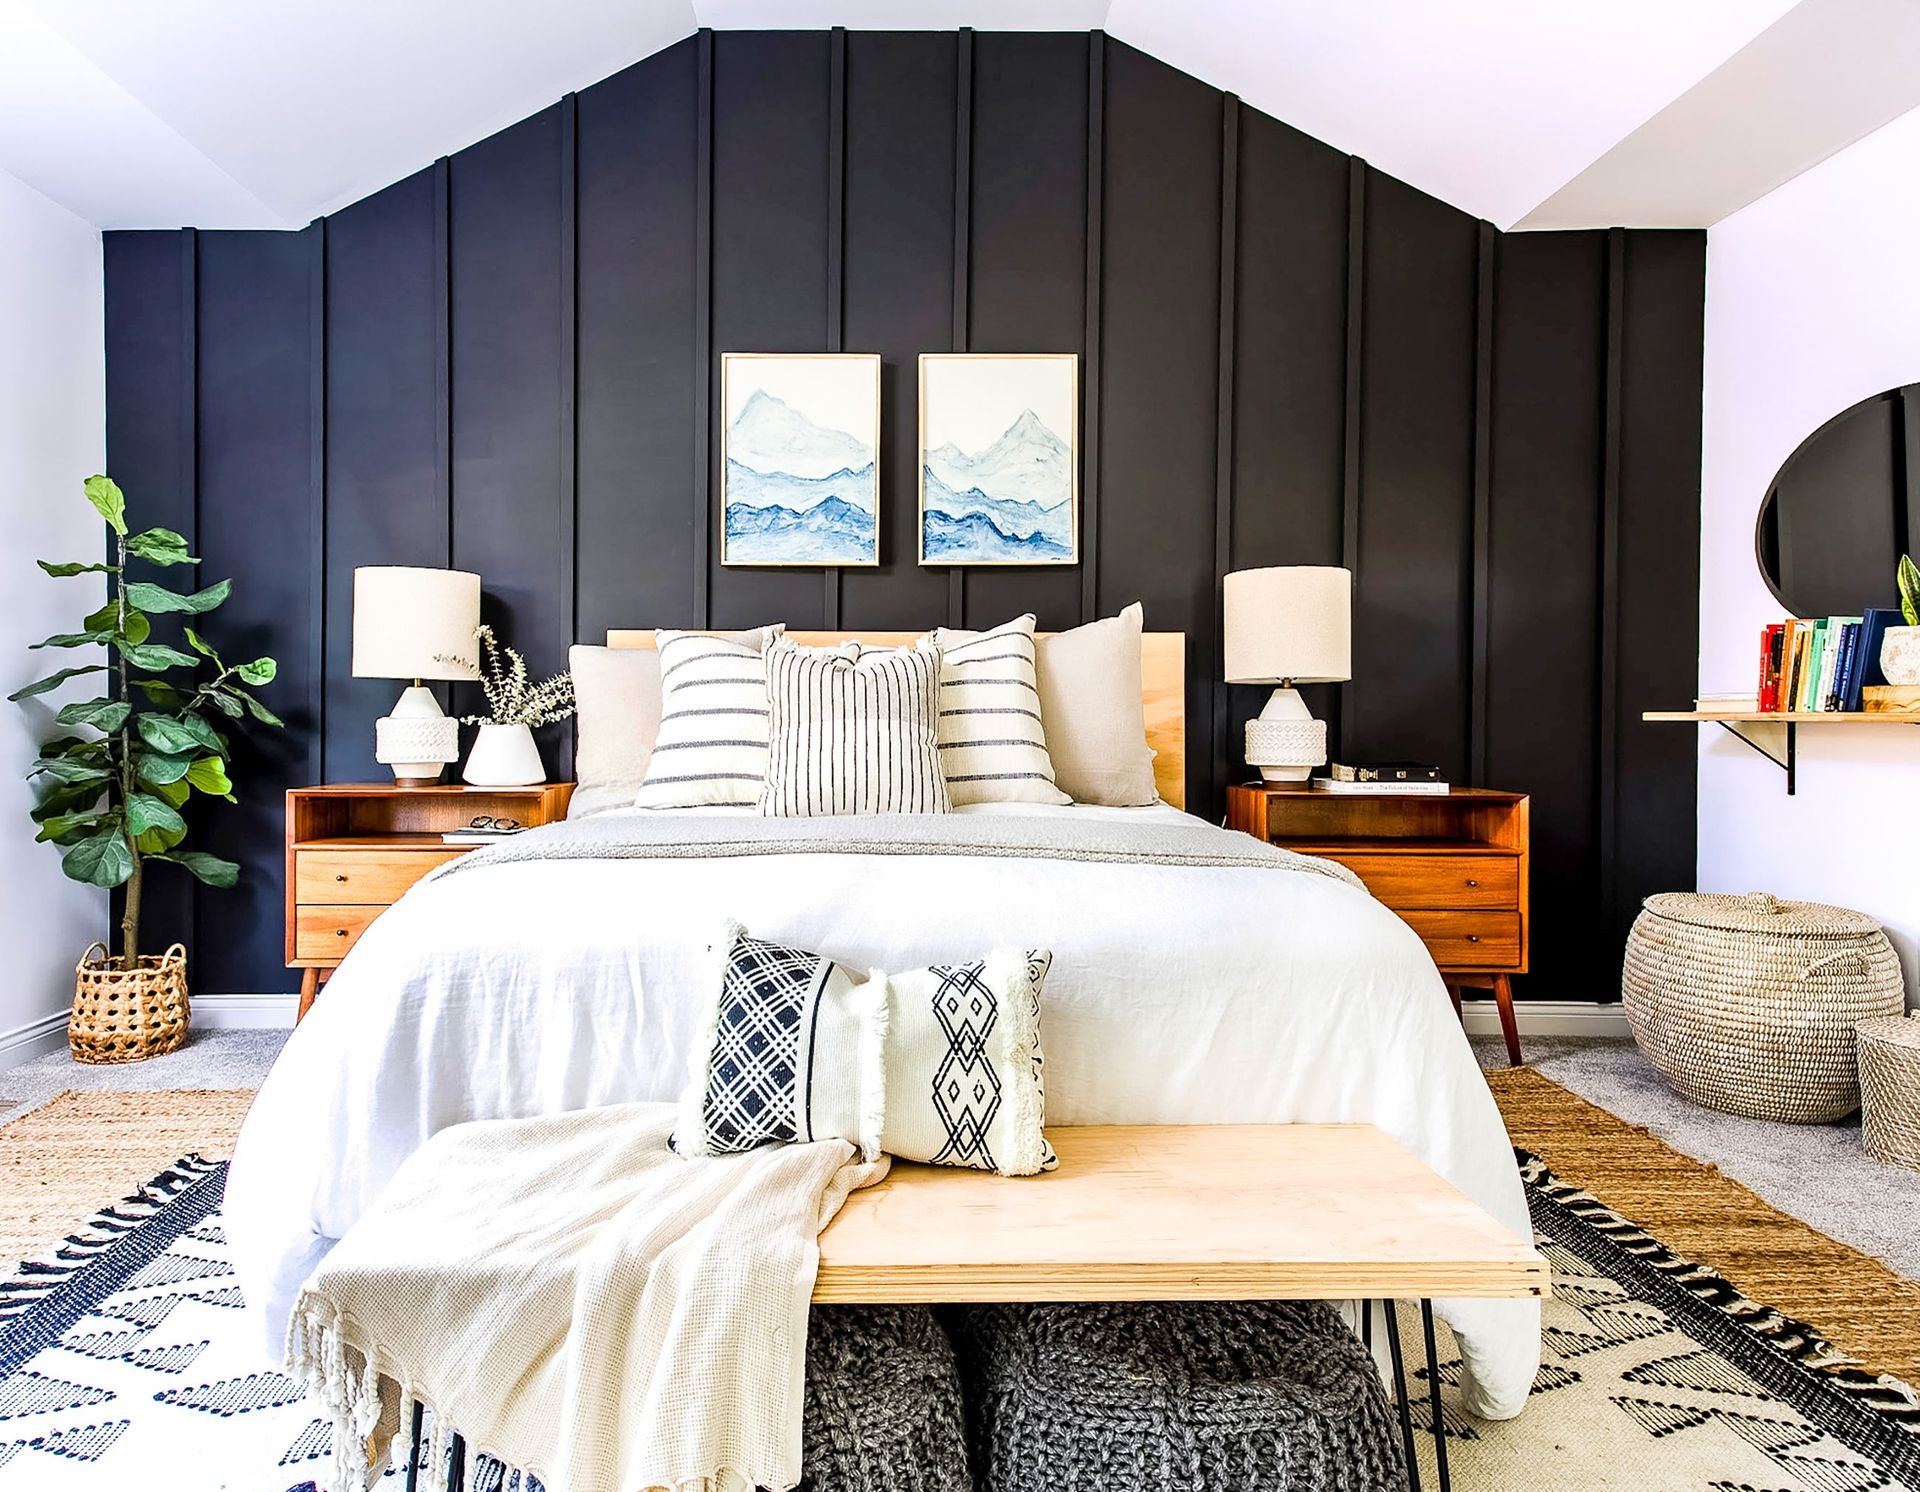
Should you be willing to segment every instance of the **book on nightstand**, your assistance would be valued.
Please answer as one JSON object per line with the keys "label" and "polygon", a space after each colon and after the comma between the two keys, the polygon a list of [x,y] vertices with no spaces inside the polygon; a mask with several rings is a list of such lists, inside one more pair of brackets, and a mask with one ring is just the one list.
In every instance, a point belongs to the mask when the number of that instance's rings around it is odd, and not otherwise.
{"label": "book on nightstand", "polygon": [[1440,779],[1440,769],[1436,766],[1412,762],[1388,762],[1365,764],[1330,762],[1327,767],[1327,777],[1335,782],[1374,783],[1432,782]]}
{"label": "book on nightstand", "polygon": [[1336,780],[1328,777],[1316,777],[1312,779],[1312,789],[1338,795],[1359,796],[1448,795],[1451,786],[1445,781],[1425,780],[1358,782]]}

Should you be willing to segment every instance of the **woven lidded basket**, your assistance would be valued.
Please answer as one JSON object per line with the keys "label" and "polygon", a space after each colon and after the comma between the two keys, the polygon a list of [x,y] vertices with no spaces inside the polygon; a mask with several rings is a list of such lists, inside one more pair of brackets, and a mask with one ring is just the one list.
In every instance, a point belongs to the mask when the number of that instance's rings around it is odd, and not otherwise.
{"label": "woven lidded basket", "polygon": [[142,956],[134,969],[122,969],[103,944],[95,942],[76,967],[75,995],[68,1028],[70,1049],[75,1061],[98,1064],[140,1061],[176,1050],[186,1042],[190,1015],[184,945],[175,942],[161,957]]}
{"label": "woven lidded basket", "polygon": [[1862,1095],[1863,1142],[1869,1154],[1881,1162],[1920,1170],[1920,1011],[1908,1017],[1889,1016],[1862,1022],[1857,1027],[1859,1076]]}
{"label": "woven lidded basket", "polygon": [[1784,901],[1762,892],[1740,896],[1665,892],[1648,898],[1629,935],[1623,973],[1623,1003],[1639,1050],[1679,1094],[1708,1107],[1747,1117],[1799,1123],[1831,1122],[1860,1106],[1853,1028],[1857,1022],[1902,1011],[1905,990],[1897,957],[1878,923],[1863,913],[1819,903]]}

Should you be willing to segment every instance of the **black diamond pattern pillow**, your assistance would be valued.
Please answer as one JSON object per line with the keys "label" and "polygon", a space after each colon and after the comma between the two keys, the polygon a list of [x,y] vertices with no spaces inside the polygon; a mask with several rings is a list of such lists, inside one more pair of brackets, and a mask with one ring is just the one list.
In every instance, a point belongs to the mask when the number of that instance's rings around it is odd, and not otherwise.
{"label": "black diamond pattern pillow", "polygon": [[1051,954],[1000,950],[972,962],[936,966],[900,975],[866,974],[811,952],[754,938],[737,924],[728,924],[719,943],[714,1004],[692,1051],[692,1074],[672,1143],[680,1154],[735,1154],[767,1144],[845,1138],[869,1158],[883,1150],[906,1159],[1030,1175],[1057,1163],[1044,1135],[1044,1089],[1039,1031],[1040,1000]]}

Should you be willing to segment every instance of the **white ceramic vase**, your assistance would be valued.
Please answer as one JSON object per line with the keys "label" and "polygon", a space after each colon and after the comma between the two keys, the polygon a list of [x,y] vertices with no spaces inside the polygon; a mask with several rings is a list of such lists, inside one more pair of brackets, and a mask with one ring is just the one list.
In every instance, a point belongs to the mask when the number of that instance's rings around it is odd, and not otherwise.
{"label": "white ceramic vase", "polygon": [[464,780],[471,785],[500,787],[536,785],[545,782],[545,770],[530,728],[524,724],[507,725],[481,724],[463,770]]}
{"label": "white ceramic vase", "polygon": [[1920,685],[1920,626],[1889,627],[1884,634],[1880,660],[1881,668],[1888,684],[1902,686]]}

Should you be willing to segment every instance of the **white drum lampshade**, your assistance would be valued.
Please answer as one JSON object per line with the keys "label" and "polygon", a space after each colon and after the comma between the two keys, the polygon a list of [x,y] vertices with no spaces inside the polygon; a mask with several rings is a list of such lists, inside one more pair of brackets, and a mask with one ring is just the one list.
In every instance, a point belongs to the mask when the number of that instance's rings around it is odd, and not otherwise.
{"label": "white drum lampshade", "polygon": [[1351,573],[1340,567],[1286,566],[1230,573],[1224,580],[1224,664],[1227,683],[1276,685],[1260,717],[1246,723],[1246,758],[1268,781],[1305,781],[1314,767],[1327,761],[1325,724],[1314,719],[1294,686],[1301,683],[1341,682],[1351,678]]}
{"label": "white drum lampshade", "polygon": [[474,633],[480,619],[480,577],[475,573],[423,567],[377,566],[355,568],[352,676],[411,680],[390,714],[376,722],[376,759],[392,769],[398,783],[412,787],[437,782],[445,765],[458,759],[458,722],[445,715],[424,680],[470,680],[476,678]]}

